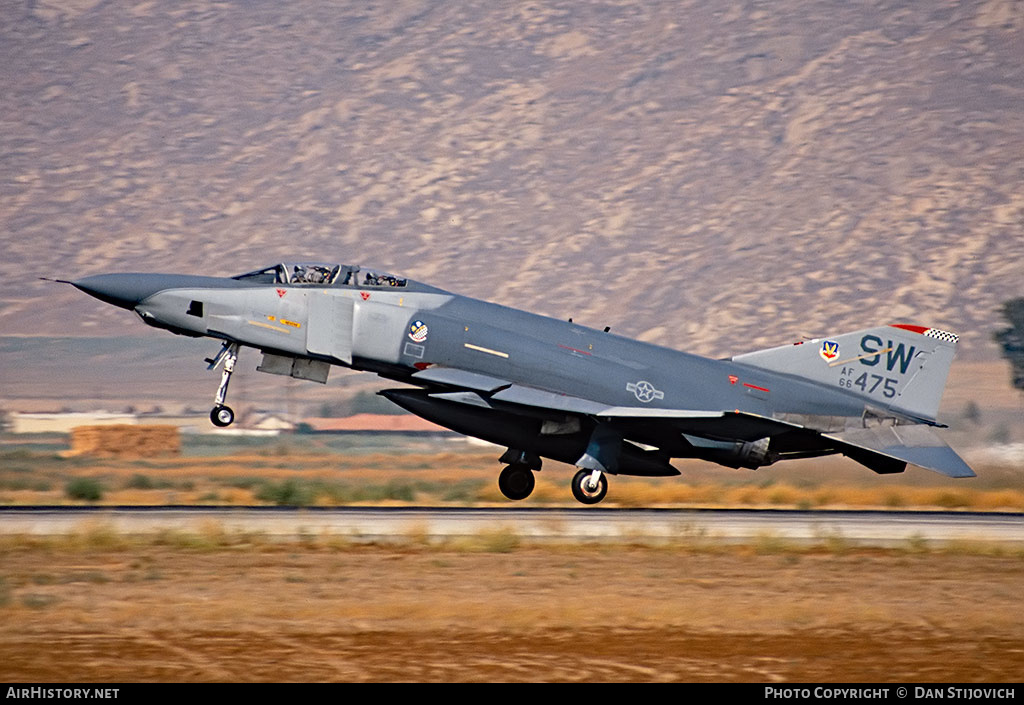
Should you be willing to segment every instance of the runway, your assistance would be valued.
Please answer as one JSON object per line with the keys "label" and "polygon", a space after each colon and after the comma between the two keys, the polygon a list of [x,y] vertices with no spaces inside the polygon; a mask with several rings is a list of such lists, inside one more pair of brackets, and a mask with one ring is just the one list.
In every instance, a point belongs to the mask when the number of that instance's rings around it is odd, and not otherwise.
{"label": "runway", "polygon": [[379,543],[409,541],[411,537],[441,541],[504,531],[528,542],[617,542],[668,543],[674,542],[747,543],[772,539],[801,544],[841,541],[855,546],[898,547],[910,544],[991,543],[1008,546],[1024,545],[1024,514],[929,511],[820,511],[725,509],[473,508],[391,507],[312,507],[308,508],[179,506],[173,507],[0,507],[0,535],[60,536],[102,527],[124,534],[145,535],[168,531],[254,533],[268,539],[285,541],[314,537],[338,537],[354,542]]}

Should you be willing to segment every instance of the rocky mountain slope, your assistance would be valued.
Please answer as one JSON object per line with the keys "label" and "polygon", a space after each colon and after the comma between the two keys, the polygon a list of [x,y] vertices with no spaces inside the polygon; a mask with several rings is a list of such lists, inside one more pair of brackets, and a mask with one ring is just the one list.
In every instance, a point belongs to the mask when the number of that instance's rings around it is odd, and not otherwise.
{"label": "rocky mountain slope", "polygon": [[105,271],[184,271],[232,274],[293,256],[377,265],[439,286],[704,354],[725,355],[835,330],[901,320],[960,331],[964,356],[995,360],[1001,302],[1024,293],[1024,8],[1019,0],[824,2],[597,1],[320,3],[307,0],[0,2],[0,30],[0,330],[6,335],[123,335],[134,322],[69,288],[37,281],[38,276],[73,277]]}

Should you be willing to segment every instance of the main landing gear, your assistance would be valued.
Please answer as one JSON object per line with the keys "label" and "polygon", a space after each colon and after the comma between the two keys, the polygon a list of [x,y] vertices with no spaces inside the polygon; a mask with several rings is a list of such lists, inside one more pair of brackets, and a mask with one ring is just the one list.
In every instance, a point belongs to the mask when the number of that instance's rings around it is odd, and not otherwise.
{"label": "main landing gear", "polygon": [[[529,465],[514,463],[505,467],[500,474],[498,480],[499,489],[505,497],[511,500],[523,500],[530,496],[535,487],[535,476]],[[608,489],[608,482],[604,472],[598,470],[580,469],[573,478],[571,485],[573,495],[581,503],[591,505],[601,502],[606,496]]]}
{"label": "main landing gear", "polygon": [[599,503],[605,496],[608,490],[608,482],[603,472],[599,470],[580,469],[574,477],[571,484],[573,495],[581,503],[590,505]]}
{"label": "main landing gear", "polygon": [[505,497],[512,500],[521,500],[527,498],[533,491],[535,487],[535,481],[534,470],[540,471],[542,464],[540,457],[530,453],[512,448],[508,448],[500,458],[500,462],[508,464],[499,475],[498,484],[500,490]]}
{"label": "main landing gear", "polygon": [[240,347],[238,343],[225,342],[217,355],[212,359],[206,359],[209,364],[208,369],[212,370],[222,363],[224,367],[220,384],[215,397],[215,405],[211,411],[210,416],[211,422],[218,427],[226,427],[232,424],[235,419],[234,411],[225,404],[229,382],[237,360]]}
{"label": "main landing gear", "polygon": [[527,498],[532,492],[535,486],[535,479],[534,474],[528,465],[520,464],[510,464],[503,469],[499,476],[498,483],[500,490],[505,497],[512,500],[521,500]]}
{"label": "main landing gear", "polygon": [[[528,498],[535,488],[535,478],[534,471],[541,470],[541,459],[536,455],[510,448],[500,459],[506,465],[498,477],[498,485],[501,492],[508,499],[517,501]],[[571,487],[574,497],[583,504],[592,505],[601,502],[608,492],[608,482],[605,471],[600,468],[580,468],[572,480]],[[581,461],[597,462],[585,456]]]}

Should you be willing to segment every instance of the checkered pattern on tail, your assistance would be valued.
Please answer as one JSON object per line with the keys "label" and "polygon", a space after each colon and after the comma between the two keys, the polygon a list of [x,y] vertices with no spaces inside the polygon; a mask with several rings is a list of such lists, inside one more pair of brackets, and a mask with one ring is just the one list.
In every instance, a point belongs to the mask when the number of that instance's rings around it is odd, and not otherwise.
{"label": "checkered pattern on tail", "polygon": [[931,328],[922,333],[926,336],[938,339],[939,340],[955,344],[958,342],[959,336],[953,333],[933,328]]}

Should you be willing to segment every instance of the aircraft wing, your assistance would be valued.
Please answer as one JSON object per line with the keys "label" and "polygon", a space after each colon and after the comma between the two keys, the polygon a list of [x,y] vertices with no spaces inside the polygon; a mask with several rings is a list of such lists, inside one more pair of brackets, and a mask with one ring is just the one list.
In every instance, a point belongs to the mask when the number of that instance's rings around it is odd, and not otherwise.
{"label": "aircraft wing", "polygon": [[492,409],[502,409],[541,418],[559,414],[579,415],[598,419],[615,429],[626,439],[660,448],[676,457],[685,455],[687,446],[714,452],[731,447],[735,443],[751,443],[772,437],[772,448],[789,457],[812,456],[824,451],[840,452],[879,473],[901,472],[908,463],[952,477],[972,477],[975,473],[951,448],[926,426],[916,424],[884,425],[825,431],[794,422],[733,410],[702,410],[612,406],[583,398],[513,383],[507,380],[457,369],[436,366],[415,374],[414,380],[445,386],[450,390],[430,392],[430,398]]}
{"label": "aircraft wing", "polygon": [[575,414],[596,418],[607,423],[621,432],[623,437],[660,447],[668,440],[678,443],[683,434],[733,441],[752,441],[776,434],[801,429],[799,425],[754,414],[735,411],[651,408],[613,406],[579,397],[549,391],[463,370],[438,366],[429,368],[413,375],[413,380],[444,385],[454,390],[431,393],[432,398],[489,408],[516,407],[532,416],[547,416],[552,413]]}
{"label": "aircraft wing", "polygon": [[[504,404],[513,404],[542,409],[594,416],[611,421],[617,419],[721,419],[725,413],[720,411],[702,411],[675,409],[653,409],[611,406],[583,398],[544,390],[473,372],[438,366],[413,374],[413,380],[436,383],[480,393],[476,395],[480,401],[491,400]],[[441,398],[481,405],[470,398],[455,392],[436,395]]]}
{"label": "aircraft wing", "polygon": [[512,383],[506,380],[482,374],[456,368],[433,365],[412,375],[413,380],[438,384],[459,388],[490,393],[502,388],[509,387]]}

